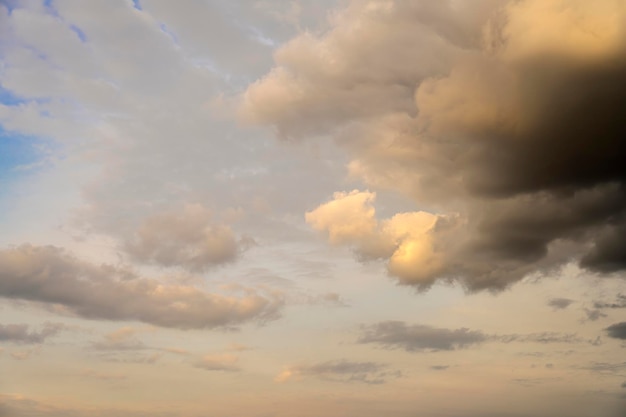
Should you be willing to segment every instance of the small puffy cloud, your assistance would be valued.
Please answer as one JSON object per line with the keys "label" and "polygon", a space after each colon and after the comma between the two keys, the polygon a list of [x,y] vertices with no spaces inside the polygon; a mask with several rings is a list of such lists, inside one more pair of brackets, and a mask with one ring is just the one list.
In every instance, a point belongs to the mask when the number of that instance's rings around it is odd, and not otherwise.
{"label": "small puffy cloud", "polygon": [[575,301],[565,298],[553,298],[548,301],[548,306],[552,307],[554,310],[558,310],[565,309],[571,304]]}
{"label": "small puffy cloud", "polygon": [[306,221],[316,230],[327,233],[330,244],[345,244],[353,247],[358,257],[363,260],[378,259],[386,260],[389,273],[399,279],[401,283],[426,286],[430,285],[441,268],[442,262],[440,254],[436,252],[432,235],[439,216],[422,211],[395,214],[391,219],[376,220],[373,204],[377,194],[371,192],[355,190],[351,192],[336,192],[333,200],[320,206],[311,212],[306,213]]}
{"label": "small puffy cloud", "polygon": [[177,266],[196,272],[204,270],[209,267],[233,261],[244,250],[254,242],[249,238],[238,239],[228,226],[213,224],[211,212],[201,205],[197,204],[186,205],[180,212],[167,212],[154,215],[144,220],[132,239],[128,240],[125,245],[126,250],[134,260],[168,267]]}
{"label": "small puffy cloud", "polygon": [[386,382],[387,378],[400,376],[399,372],[386,371],[387,365],[373,362],[355,362],[342,359],[307,365],[293,366],[286,369],[275,377],[275,382],[285,382],[289,380],[296,380],[311,376],[327,380],[342,382],[358,382],[370,384],[380,384]]}
{"label": "small puffy cloud", "polygon": [[195,362],[194,366],[198,368],[210,371],[222,371],[235,372],[240,370],[238,364],[239,356],[232,354],[216,354],[212,355],[207,355],[203,357],[199,360]]}
{"label": "small puffy cloud", "polygon": [[373,343],[392,348],[400,348],[410,352],[417,351],[439,351],[463,349],[478,344],[482,343],[488,340],[488,336],[479,331],[473,331],[463,328],[453,330],[433,327],[425,325],[408,325],[402,322],[396,321],[387,321],[364,327],[363,333],[358,340],[359,343]]}
{"label": "small puffy cloud", "polygon": [[0,324],[0,342],[7,342],[21,344],[41,344],[49,337],[54,336],[65,328],[64,325],[57,323],[45,323],[40,331],[29,330],[29,326],[25,324],[8,324],[6,325]]}
{"label": "small puffy cloud", "polygon": [[612,325],[606,328],[605,331],[607,332],[608,336],[614,338],[624,340],[626,340],[626,322],[621,322]]}
{"label": "small puffy cloud", "polygon": [[242,295],[226,295],[208,292],[201,288],[188,285],[165,284],[155,279],[140,277],[128,270],[108,265],[97,265],[82,261],[56,247],[23,245],[15,248],[0,250],[0,297],[10,298],[42,303],[57,312],[74,315],[89,319],[120,320],[136,320],[164,327],[189,328],[211,328],[236,325],[251,320],[268,320],[277,318],[284,302],[280,294],[273,292],[266,294],[251,288],[243,288]]}

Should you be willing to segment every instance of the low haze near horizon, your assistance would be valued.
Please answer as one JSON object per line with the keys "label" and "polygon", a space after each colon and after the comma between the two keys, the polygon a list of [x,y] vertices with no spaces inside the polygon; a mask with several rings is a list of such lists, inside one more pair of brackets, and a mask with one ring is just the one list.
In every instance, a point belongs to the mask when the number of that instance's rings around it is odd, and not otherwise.
{"label": "low haze near horizon", "polygon": [[622,0],[243,0],[221,1],[113,0],[0,0],[0,417],[222,416],[290,417],[624,417],[626,409],[626,6]]}

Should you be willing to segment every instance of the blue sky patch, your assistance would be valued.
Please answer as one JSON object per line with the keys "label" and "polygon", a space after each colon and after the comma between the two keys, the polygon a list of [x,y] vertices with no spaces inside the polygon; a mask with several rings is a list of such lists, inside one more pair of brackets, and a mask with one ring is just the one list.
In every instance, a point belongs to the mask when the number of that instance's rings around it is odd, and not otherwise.
{"label": "blue sky patch", "polygon": [[74,25],[70,25],[69,27],[78,37],[81,41],[81,42],[85,42],[87,39],[87,38],[84,32],[78,27]]}
{"label": "blue sky patch", "polygon": [[44,139],[22,135],[5,130],[0,124],[0,188],[4,188],[8,183],[22,176],[37,170],[37,163],[43,161],[47,153],[46,149],[49,149],[49,142]]}
{"label": "blue sky patch", "polygon": [[10,90],[6,89],[0,85],[0,104],[8,105],[9,106],[18,105],[26,102],[27,101],[16,95],[12,92]]}

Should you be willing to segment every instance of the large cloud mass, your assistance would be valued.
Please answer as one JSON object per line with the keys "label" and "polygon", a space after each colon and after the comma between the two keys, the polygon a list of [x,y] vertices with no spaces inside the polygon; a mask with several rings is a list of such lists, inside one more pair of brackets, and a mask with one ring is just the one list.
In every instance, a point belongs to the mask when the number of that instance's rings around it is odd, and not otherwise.
{"label": "large cloud mass", "polygon": [[254,319],[267,319],[276,318],[284,302],[279,294],[261,294],[252,289],[245,289],[244,294],[235,296],[207,292],[196,286],[165,284],[155,279],[143,278],[128,270],[108,265],[95,265],[77,259],[58,248],[51,246],[39,247],[24,245],[19,247],[0,251],[0,297],[45,303],[56,311],[89,319],[120,320],[136,320],[164,327],[189,328],[210,328],[235,325]]}
{"label": "large cloud mass", "polygon": [[[575,258],[588,270],[609,273],[626,268],[626,122],[626,5],[621,1],[543,0],[459,2],[354,1],[333,20],[334,27],[322,36],[300,35],[276,53],[276,67],[263,79],[251,86],[244,95],[243,114],[257,123],[271,124],[283,136],[299,137],[331,132],[352,155],[349,172],[372,188],[396,189],[413,197],[420,206],[440,215],[431,235],[433,246],[442,250],[440,267],[411,266],[423,278],[406,281],[404,272],[392,272],[401,282],[422,284],[440,278],[461,279],[470,289],[502,288],[532,272],[556,267]],[[361,247],[371,225],[350,223],[361,231],[350,230],[350,244]],[[313,222],[314,227],[328,230],[332,241],[339,224]]]}

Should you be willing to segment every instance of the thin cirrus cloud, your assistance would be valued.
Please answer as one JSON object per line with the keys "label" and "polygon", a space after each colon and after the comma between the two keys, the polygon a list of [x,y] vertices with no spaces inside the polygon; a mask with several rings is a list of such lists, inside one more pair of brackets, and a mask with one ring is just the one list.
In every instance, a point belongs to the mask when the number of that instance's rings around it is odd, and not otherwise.
{"label": "thin cirrus cloud", "polygon": [[107,265],[95,265],[77,259],[58,248],[51,246],[39,247],[25,245],[0,251],[0,297],[44,303],[54,310],[90,319],[111,320],[136,320],[164,327],[187,328],[211,328],[237,325],[250,320],[269,320],[278,318],[283,302],[279,294],[274,293],[266,295],[251,289],[241,296],[229,296],[207,292],[197,287],[182,285],[167,285],[150,278],[142,278],[127,270]]}
{"label": "thin cirrus cloud", "polygon": [[621,29],[626,13],[620,1],[581,2],[528,0],[521,2],[484,1],[468,3],[390,2],[370,7],[367,2],[354,2],[337,16],[330,31],[322,35],[301,34],[276,52],[274,69],[247,89],[242,99],[241,115],[251,122],[273,126],[282,137],[303,138],[329,132],[351,154],[350,174],[372,188],[399,190],[440,217],[430,237],[439,265],[433,269],[429,257],[420,268],[423,276],[407,279],[403,271],[389,271],[402,283],[425,287],[439,279],[460,280],[469,290],[502,289],[532,272],[548,272],[574,259],[590,272],[611,273],[625,269],[626,165],[625,130],[622,111],[625,105],[626,33]]}

